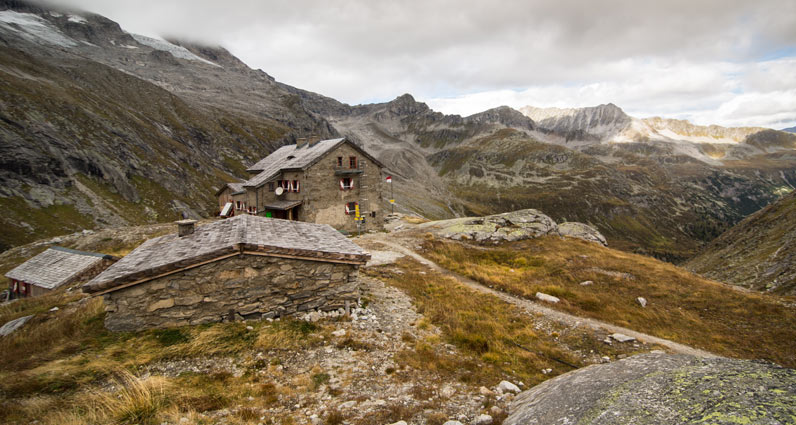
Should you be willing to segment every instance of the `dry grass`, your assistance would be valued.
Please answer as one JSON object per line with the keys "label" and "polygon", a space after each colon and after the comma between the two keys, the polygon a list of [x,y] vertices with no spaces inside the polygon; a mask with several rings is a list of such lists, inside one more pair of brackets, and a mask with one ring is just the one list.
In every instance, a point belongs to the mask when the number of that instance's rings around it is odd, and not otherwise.
{"label": "dry grass", "polygon": [[402,220],[410,224],[420,224],[428,222],[429,220],[423,217],[415,216],[403,216]]}
{"label": "dry grass", "polygon": [[[545,237],[487,249],[446,241],[426,241],[424,247],[428,256],[444,267],[485,284],[513,294],[533,299],[537,291],[562,298],[554,307],[580,316],[591,317],[728,356],[766,359],[791,367],[796,366],[796,310],[791,299],[738,291],[721,284],[707,280],[670,264],[647,257],[614,250],[579,240]],[[646,298],[648,305],[643,309],[636,300],[637,296]],[[592,285],[584,286],[579,283],[592,280]]]}
{"label": "dry grass", "polygon": [[[313,324],[290,320],[247,323],[228,323],[130,333],[111,333],[103,328],[104,312],[101,300],[96,298],[68,304],[71,295],[56,294],[13,304],[15,309],[0,312],[7,316],[37,314],[24,328],[9,337],[0,339],[0,423],[29,423],[36,418],[42,423],[86,424],[123,423],[178,423],[181,417],[193,418],[201,412],[229,407],[255,397],[256,408],[273,405],[286,390],[259,380],[257,373],[247,373],[239,378],[225,372],[205,374],[184,373],[171,378],[157,377],[141,380],[123,371],[134,371],[151,364],[168,360],[199,357],[204,358],[236,356],[243,367],[253,372],[270,366],[250,354],[255,350],[285,352],[319,344],[324,330]],[[258,423],[245,412],[228,423]],[[61,305],[60,311],[48,312],[53,305]],[[107,388],[119,389],[108,393]],[[322,375],[315,378],[321,383]],[[177,414],[177,420],[169,420]]]}
{"label": "dry grass", "polygon": [[[428,371],[442,376],[447,380],[456,380],[476,386],[497,384],[501,379],[521,380],[527,384],[536,384],[556,375],[573,369],[563,363],[581,366],[580,356],[570,350],[575,349],[581,352],[593,351],[613,355],[617,353],[606,351],[614,348],[598,342],[594,335],[578,330],[561,329],[562,335],[535,330],[533,320],[516,308],[490,295],[479,293],[465,287],[454,279],[431,271],[413,260],[402,259],[397,262],[400,271],[388,265],[365,271],[406,292],[426,319],[442,331],[442,341],[434,337],[414,341],[413,348],[399,353],[395,361],[400,365]],[[460,352],[448,353],[440,342],[456,345]],[[552,375],[542,375],[541,370],[548,368],[555,370]]]}

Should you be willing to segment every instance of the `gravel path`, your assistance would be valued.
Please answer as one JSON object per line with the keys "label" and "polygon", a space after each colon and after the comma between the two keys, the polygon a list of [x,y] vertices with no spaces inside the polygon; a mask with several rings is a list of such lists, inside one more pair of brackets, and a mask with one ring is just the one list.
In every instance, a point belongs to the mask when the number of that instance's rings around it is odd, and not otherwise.
{"label": "gravel path", "polygon": [[[401,244],[401,240],[393,233],[389,234],[379,233],[362,236],[362,239],[379,243],[393,251],[410,257],[436,271],[445,275],[453,277],[466,286],[477,291],[493,295],[504,301],[516,306],[530,314],[541,314],[569,326],[587,326],[596,330],[602,329],[612,333],[619,333],[633,337],[640,341],[661,345],[676,353],[685,354],[706,358],[715,358],[719,356],[709,352],[626,328],[589,318],[579,317],[544,306],[526,299],[510,295],[500,291],[489,288],[469,278],[456,273],[442,267]],[[382,252],[373,258],[383,259],[390,256]]]}

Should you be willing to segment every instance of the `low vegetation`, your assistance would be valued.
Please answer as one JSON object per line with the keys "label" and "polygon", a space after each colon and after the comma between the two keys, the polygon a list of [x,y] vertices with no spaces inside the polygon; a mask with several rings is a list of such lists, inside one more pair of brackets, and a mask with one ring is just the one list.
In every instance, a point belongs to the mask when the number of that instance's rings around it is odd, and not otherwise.
{"label": "low vegetation", "polygon": [[[604,355],[612,357],[623,356],[638,351],[649,351],[651,347],[613,347],[600,342],[601,337],[579,328],[567,328],[560,325],[536,320],[495,296],[479,293],[463,286],[455,279],[432,271],[412,260],[400,259],[397,267],[387,266],[365,270],[370,274],[406,292],[413,300],[424,319],[417,325],[420,329],[434,324],[441,332],[441,336],[413,341],[413,349],[401,353],[398,363],[438,374],[446,380],[458,381],[478,386],[494,386],[501,378],[534,385],[560,373],[564,373],[592,362]],[[458,349],[457,353],[439,350],[440,343],[451,344]],[[550,375],[542,373],[547,369],[551,369]]]}
{"label": "low vegetation", "polygon": [[[790,367],[796,366],[796,309],[793,298],[783,298],[736,290],[726,285],[704,279],[670,264],[644,256],[618,251],[575,239],[552,237],[546,237],[487,248],[440,240],[427,240],[424,245],[425,255],[442,266],[489,286],[530,299],[540,292],[559,297],[562,301],[552,307],[580,316],[590,317],[679,342],[726,356],[769,360]],[[647,299],[646,308],[639,305],[638,296]]]}
{"label": "low vegetation", "polygon": [[[159,424],[165,421],[176,424],[185,416],[193,423],[212,423],[197,414],[204,411],[231,408],[244,402],[252,408],[265,407],[274,402],[276,395],[289,393],[293,390],[275,386],[256,370],[275,367],[280,361],[255,356],[256,352],[289,350],[295,352],[319,344],[329,331],[311,323],[288,320],[270,322],[228,323],[129,333],[112,333],[103,328],[104,309],[100,298],[82,298],[62,290],[42,297],[18,301],[0,308],[0,319],[4,321],[30,314],[37,314],[23,329],[0,340],[0,423],[29,423],[34,419],[44,424]],[[236,375],[209,367],[205,372],[152,373],[148,378],[144,371],[170,362],[200,357],[207,359],[236,359],[242,372]],[[232,424],[259,423],[261,419],[236,410],[227,420]],[[320,372],[307,379],[307,390],[329,378]]]}

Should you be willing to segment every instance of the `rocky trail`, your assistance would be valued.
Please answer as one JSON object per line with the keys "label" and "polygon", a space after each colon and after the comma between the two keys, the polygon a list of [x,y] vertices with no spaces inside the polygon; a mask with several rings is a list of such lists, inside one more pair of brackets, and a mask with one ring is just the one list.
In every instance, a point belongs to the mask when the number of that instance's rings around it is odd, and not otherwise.
{"label": "rocky trail", "polygon": [[387,251],[380,251],[372,252],[373,259],[369,265],[384,264],[394,261],[397,257],[408,256],[435,271],[454,278],[467,287],[477,291],[495,296],[502,300],[519,308],[530,315],[535,315],[539,314],[570,327],[586,326],[594,330],[603,330],[609,333],[617,333],[625,335],[646,343],[657,344],[665,347],[674,353],[691,355],[706,358],[715,358],[719,356],[709,352],[634,330],[593,319],[576,316],[547,307],[535,302],[508,294],[485,286],[471,279],[444,268],[417,253],[410,246],[418,245],[409,230],[409,226],[392,233],[379,233],[365,235],[359,238],[364,241],[373,242],[385,247]]}

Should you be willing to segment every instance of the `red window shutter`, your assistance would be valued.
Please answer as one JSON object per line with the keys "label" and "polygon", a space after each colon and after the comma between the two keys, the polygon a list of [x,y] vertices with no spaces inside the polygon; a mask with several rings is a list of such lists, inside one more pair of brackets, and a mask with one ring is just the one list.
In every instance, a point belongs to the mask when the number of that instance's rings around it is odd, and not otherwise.
{"label": "red window shutter", "polygon": [[344,183],[344,179],[340,179],[339,183],[340,185],[340,189],[341,191],[345,189]]}
{"label": "red window shutter", "polygon": [[349,187],[350,189],[354,189],[354,180],[352,177],[350,180]]}
{"label": "red window shutter", "polygon": [[294,180],[295,190],[296,192],[300,192],[300,182],[298,180]]}

